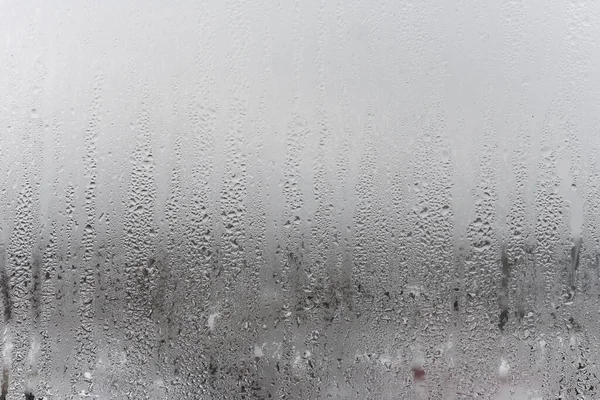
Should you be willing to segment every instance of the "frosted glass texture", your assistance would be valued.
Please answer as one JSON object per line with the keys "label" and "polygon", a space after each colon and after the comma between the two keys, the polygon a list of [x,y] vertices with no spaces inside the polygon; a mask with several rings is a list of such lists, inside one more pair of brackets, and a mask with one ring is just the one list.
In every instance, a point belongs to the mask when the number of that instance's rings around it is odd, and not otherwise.
{"label": "frosted glass texture", "polygon": [[600,3],[596,1],[375,1],[365,0],[241,1],[6,1],[0,3],[0,315],[1,350],[0,399],[598,399],[600,395],[600,51]]}

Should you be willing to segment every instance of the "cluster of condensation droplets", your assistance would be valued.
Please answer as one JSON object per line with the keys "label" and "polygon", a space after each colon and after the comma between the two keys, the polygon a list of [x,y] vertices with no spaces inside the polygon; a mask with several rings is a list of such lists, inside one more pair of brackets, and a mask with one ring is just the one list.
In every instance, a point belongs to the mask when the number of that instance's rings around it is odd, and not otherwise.
{"label": "cluster of condensation droplets", "polygon": [[144,6],[125,0],[115,9],[110,2],[54,5],[51,10],[34,4],[0,5],[0,61],[0,243],[0,399],[268,399],[596,399],[599,393],[600,203],[598,120],[600,55],[598,51],[600,4],[582,1],[551,5],[387,2],[244,2],[237,0]]}

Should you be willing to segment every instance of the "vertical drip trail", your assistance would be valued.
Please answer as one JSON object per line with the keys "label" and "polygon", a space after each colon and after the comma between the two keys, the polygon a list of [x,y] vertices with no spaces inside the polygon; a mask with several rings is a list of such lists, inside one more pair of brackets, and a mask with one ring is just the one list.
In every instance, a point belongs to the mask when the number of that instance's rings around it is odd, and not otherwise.
{"label": "vertical drip trail", "polygon": [[7,398],[10,378],[12,343],[10,328],[12,324],[12,320],[13,306],[11,297],[10,284],[8,273],[6,269],[6,253],[3,245],[0,249],[0,290],[3,307],[3,322],[4,326],[2,334],[2,382],[0,388],[0,400],[6,400]]}
{"label": "vertical drip trail", "polygon": [[152,137],[151,118],[149,107],[149,94],[147,89],[143,95],[142,107],[137,122],[137,141],[131,158],[132,166],[131,182],[128,191],[128,207],[126,212],[124,245],[126,252],[125,264],[126,294],[126,320],[125,337],[127,341],[127,362],[144,368],[130,369],[127,373],[133,375],[128,383],[132,392],[140,396],[146,396],[151,385],[150,367],[147,363],[151,361],[152,351],[155,341],[155,331],[152,316],[152,295],[155,288],[157,273],[154,254],[157,235],[154,218],[154,211],[156,192],[154,169],[155,165]]}

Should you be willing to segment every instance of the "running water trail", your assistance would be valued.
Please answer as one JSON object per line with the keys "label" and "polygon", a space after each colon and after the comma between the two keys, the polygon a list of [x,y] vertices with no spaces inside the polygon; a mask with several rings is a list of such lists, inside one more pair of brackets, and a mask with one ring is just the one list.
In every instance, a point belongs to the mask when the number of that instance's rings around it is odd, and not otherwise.
{"label": "running water trail", "polygon": [[11,326],[12,312],[12,301],[10,295],[9,278],[6,269],[5,248],[0,246],[0,288],[3,305],[3,318],[5,326],[3,333],[2,340],[2,382],[0,392],[0,400],[6,400],[8,391],[12,354],[12,338],[10,326]]}

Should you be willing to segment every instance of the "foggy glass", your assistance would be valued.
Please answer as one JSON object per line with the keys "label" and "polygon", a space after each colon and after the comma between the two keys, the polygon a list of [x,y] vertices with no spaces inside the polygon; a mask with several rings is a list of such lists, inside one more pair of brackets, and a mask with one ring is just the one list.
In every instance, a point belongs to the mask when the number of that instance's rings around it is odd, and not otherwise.
{"label": "foggy glass", "polygon": [[588,1],[238,1],[9,1],[0,2],[0,312],[1,354],[0,399],[595,399],[600,396],[600,134],[600,2]]}

